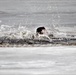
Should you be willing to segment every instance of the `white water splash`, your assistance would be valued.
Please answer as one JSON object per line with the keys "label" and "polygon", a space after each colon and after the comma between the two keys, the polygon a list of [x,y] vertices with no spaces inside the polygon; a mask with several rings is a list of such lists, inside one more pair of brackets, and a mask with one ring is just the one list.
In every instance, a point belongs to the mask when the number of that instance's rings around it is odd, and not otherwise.
{"label": "white water splash", "polygon": [[31,38],[32,34],[31,31],[30,31],[24,26],[19,26],[16,30],[14,27],[7,25],[1,25],[0,28],[0,32],[1,36],[5,36],[9,37],[13,39],[18,39]]}

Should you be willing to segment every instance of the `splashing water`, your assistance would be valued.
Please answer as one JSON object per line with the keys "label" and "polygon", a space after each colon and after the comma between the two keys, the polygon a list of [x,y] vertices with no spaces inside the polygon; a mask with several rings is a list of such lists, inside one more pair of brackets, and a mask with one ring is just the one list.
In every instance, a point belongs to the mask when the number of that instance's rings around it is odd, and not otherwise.
{"label": "splashing water", "polygon": [[0,37],[8,37],[14,39],[20,39],[31,38],[32,34],[31,31],[30,31],[24,26],[19,26],[16,30],[14,27],[7,25],[1,25],[0,28],[0,34],[1,36]]}

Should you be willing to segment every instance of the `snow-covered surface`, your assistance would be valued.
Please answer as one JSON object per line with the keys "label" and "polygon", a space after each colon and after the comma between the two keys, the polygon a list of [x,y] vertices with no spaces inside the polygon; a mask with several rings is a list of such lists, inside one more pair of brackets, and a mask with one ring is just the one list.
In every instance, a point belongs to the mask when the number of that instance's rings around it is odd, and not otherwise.
{"label": "snow-covered surface", "polygon": [[17,48],[13,47],[15,48],[0,48],[0,75],[54,75],[52,74],[57,75],[76,75],[76,47],[74,46],[59,46],[57,47],[31,47]]}

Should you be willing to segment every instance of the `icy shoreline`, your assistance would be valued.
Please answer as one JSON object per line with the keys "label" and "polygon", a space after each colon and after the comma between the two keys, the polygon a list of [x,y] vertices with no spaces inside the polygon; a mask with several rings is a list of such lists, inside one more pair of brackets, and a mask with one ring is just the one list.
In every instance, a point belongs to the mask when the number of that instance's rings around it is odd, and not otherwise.
{"label": "icy shoreline", "polygon": [[3,75],[51,75],[49,74],[56,75],[75,75],[76,73],[76,47],[69,47],[63,46],[65,47],[59,46],[61,47],[28,47],[24,48],[26,47],[18,48],[0,48],[0,74]]}

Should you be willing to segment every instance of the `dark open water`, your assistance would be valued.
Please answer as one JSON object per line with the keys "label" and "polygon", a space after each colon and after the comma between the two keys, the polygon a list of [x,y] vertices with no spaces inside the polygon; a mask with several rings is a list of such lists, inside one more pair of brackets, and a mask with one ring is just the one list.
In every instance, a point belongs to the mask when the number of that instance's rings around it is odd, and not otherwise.
{"label": "dark open water", "polygon": [[[69,32],[69,34],[75,34],[76,36],[76,1],[74,0],[0,0],[0,33],[1,37],[6,36],[10,36],[11,33],[13,35],[10,37],[14,37],[13,36],[17,38],[21,37],[23,35],[20,35],[20,32],[28,33],[29,34],[32,30],[32,33],[35,33],[36,28],[40,26],[44,26],[48,28],[47,29],[54,31],[54,29],[57,29],[63,32],[65,32],[64,35],[67,32]],[[55,34],[53,35],[56,35],[56,32],[54,32]],[[63,35],[62,33],[61,37]],[[25,36],[28,37],[28,36],[29,35]]]}

